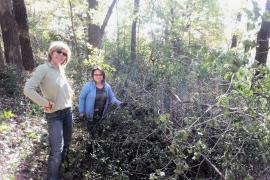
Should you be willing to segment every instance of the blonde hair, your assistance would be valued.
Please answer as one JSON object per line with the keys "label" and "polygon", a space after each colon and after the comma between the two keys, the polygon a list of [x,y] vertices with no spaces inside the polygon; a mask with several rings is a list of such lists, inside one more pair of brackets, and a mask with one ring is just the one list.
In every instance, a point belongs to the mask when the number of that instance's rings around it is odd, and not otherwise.
{"label": "blonde hair", "polygon": [[67,51],[67,60],[66,64],[67,63],[70,61],[71,51],[68,45],[62,41],[53,41],[52,43],[51,41],[48,51],[48,60],[51,61],[51,54],[55,51],[59,49],[63,49]]}

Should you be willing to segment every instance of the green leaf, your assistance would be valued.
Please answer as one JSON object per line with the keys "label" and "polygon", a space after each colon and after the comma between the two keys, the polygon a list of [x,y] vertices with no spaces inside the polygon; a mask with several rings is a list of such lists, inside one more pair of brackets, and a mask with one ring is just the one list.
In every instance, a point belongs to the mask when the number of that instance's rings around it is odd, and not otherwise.
{"label": "green leaf", "polygon": [[224,76],[224,80],[229,80],[231,78],[232,74],[232,72],[227,72]]}
{"label": "green leaf", "polygon": [[2,118],[9,119],[16,116],[11,112],[13,111],[8,110],[10,111],[3,111],[0,116]]}

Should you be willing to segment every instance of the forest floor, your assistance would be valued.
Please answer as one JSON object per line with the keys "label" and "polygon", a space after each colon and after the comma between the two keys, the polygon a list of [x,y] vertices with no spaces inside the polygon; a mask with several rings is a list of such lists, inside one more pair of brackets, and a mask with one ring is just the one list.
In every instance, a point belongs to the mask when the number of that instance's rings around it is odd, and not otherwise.
{"label": "forest floor", "polygon": [[[164,133],[158,127],[154,118],[145,119],[138,115],[140,117],[132,117],[135,113],[130,114],[129,109],[113,109],[110,114],[110,118],[107,122],[102,122],[102,130],[101,135],[95,138],[89,136],[85,122],[78,119],[75,111],[73,124],[74,128],[72,141],[70,149],[70,167],[66,170],[61,169],[61,176],[66,180],[75,179],[108,179],[112,180],[125,179],[147,179],[158,170],[167,168],[168,179],[174,175],[175,165],[173,162],[174,156],[170,151],[171,137],[169,133]],[[0,180],[41,180],[47,177],[48,141],[47,124],[45,120],[43,111],[28,100],[22,95],[14,95],[11,97],[2,94],[0,88]],[[266,180],[270,180],[270,166],[262,169],[250,179]]]}
{"label": "forest floor", "polygon": [[[61,168],[61,176],[66,180],[75,179],[119,179],[119,177],[125,177],[121,179],[147,179],[149,173],[153,172],[153,169],[144,174],[140,173],[141,177],[133,178],[134,174],[131,169],[124,169],[128,164],[120,163],[125,161],[132,156],[127,154],[133,151],[137,153],[135,158],[140,158],[140,161],[149,157],[151,158],[158,159],[156,149],[165,149],[167,141],[161,136],[154,135],[155,140],[149,140],[144,137],[149,137],[156,132],[149,124],[145,126],[150,128],[144,131],[138,127],[139,121],[125,120],[125,122],[119,118],[109,121],[103,123],[102,134],[96,138],[89,138],[85,122],[79,121],[75,114],[73,125],[74,125],[72,142],[70,149],[70,167],[67,169]],[[43,113],[25,102],[25,99],[18,97],[14,97],[0,96],[0,180],[30,180],[28,179],[38,180],[45,179],[47,175],[48,142],[47,125]],[[270,168],[266,168],[260,175],[255,178],[261,180],[269,180]],[[144,142],[143,148],[139,151],[142,142]],[[138,141],[141,143],[136,143],[136,138],[144,141]],[[5,116],[3,112],[9,112]],[[169,165],[167,159],[165,164]]]}
{"label": "forest floor", "polygon": [[[22,105],[18,99],[10,98],[6,96],[2,96],[0,99],[0,109],[3,111],[0,120],[0,179],[13,179],[17,180],[32,179],[38,179],[46,173],[47,144],[46,121],[42,118],[27,115],[21,108]],[[7,112],[11,110],[12,114],[7,115],[11,117],[3,117],[3,112]]]}
{"label": "forest floor", "polygon": [[[28,179],[38,180],[45,179],[47,175],[48,143],[47,123],[44,118],[44,114],[40,110],[34,110],[34,108],[25,103],[25,98],[17,97],[0,96],[0,180],[30,180]],[[61,175],[62,179],[84,179],[86,173],[89,178],[89,172],[92,167],[100,163],[89,164],[90,162],[99,161],[95,155],[96,154],[91,154],[86,150],[89,145],[89,137],[84,122],[78,121],[74,116],[73,129],[73,136],[70,151],[70,168],[66,169],[61,165]],[[103,174],[99,173],[98,174],[91,172],[91,177],[96,177],[101,178]],[[90,140],[96,143],[99,141],[106,142],[105,137],[102,139]],[[36,115],[30,115],[35,111]],[[8,112],[5,116],[4,112]]]}

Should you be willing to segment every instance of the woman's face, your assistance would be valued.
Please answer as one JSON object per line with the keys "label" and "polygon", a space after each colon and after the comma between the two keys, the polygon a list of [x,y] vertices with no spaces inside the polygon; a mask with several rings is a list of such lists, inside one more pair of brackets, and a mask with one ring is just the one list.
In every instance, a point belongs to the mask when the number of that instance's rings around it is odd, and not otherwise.
{"label": "woman's face", "polygon": [[101,83],[103,80],[103,75],[101,71],[99,70],[95,70],[93,74],[93,78],[96,83]]}
{"label": "woman's face", "polygon": [[58,49],[54,50],[51,54],[51,64],[55,65],[56,66],[62,65],[66,64],[67,58],[67,51],[64,49]]}

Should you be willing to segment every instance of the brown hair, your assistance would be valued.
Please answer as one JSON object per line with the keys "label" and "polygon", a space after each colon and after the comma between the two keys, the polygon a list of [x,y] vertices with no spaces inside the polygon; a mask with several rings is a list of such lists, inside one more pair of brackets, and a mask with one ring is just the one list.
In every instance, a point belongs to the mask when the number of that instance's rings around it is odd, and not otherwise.
{"label": "brown hair", "polygon": [[104,70],[99,66],[94,66],[91,72],[91,76],[93,79],[94,75],[94,72],[97,70],[101,71],[101,72],[103,76],[103,81],[105,81],[105,77],[106,77]]}

